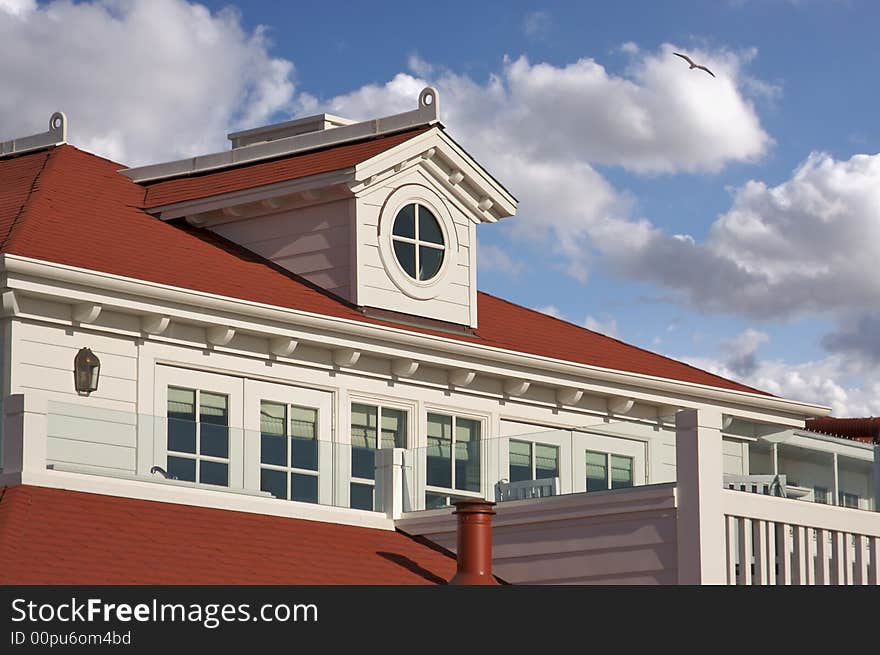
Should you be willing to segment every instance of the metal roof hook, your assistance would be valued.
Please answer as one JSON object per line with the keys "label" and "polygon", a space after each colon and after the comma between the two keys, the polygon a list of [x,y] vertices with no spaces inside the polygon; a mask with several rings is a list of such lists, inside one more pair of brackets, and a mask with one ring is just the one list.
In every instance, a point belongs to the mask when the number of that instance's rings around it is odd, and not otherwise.
{"label": "metal roof hook", "polygon": [[435,87],[427,86],[419,93],[419,109],[423,111],[430,111],[435,119],[439,119],[439,93]]}
{"label": "metal roof hook", "polygon": [[56,142],[67,142],[67,129],[68,121],[66,115],[60,111],[56,111],[51,116],[49,120],[49,131],[55,138]]}

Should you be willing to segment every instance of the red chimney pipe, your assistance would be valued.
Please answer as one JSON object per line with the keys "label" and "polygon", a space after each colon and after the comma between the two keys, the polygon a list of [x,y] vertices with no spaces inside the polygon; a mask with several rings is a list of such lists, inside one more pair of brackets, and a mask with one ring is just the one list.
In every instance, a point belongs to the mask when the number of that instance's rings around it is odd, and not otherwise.
{"label": "red chimney pipe", "polygon": [[492,573],[492,560],[491,517],[496,513],[493,508],[496,503],[483,500],[464,500],[454,503],[457,510],[453,513],[458,516],[457,553],[457,571],[448,584],[455,585],[497,585],[498,583]]}

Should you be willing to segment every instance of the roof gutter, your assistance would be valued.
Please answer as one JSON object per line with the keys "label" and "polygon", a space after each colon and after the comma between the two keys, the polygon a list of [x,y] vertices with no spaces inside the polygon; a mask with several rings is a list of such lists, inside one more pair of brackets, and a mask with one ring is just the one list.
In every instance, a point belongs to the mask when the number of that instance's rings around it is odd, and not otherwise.
{"label": "roof gutter", "polygon": [[620,385],[641,387],[645,389],[679,396],[688,395],[707,401],[744,405],[768,411],[808,417],[826,416],[830,411],[830,407],[747,392],[723,389],[706,385],[577,363],[429,334],[423,334],[403,329],[239,299],[50,262],[7,253],[0,256],[0,269],[8,273],[30,276],[164,302],[292,324],[317,330],[341,333],[348,337],[389,341],[395,345],[429,349],[457,357],[468,356],[521,368],[535,368],[551,373],[585,378]]}

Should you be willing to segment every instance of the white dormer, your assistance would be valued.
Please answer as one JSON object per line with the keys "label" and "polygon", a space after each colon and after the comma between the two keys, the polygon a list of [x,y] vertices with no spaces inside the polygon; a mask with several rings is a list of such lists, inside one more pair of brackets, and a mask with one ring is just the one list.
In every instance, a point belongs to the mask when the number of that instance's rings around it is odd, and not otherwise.
{"label": "white dormer", "polygon": [[[446,134],[439,120],[437,91],[428,86],[420,93],[418,110],[360,123],[325,114],[229,134],[234,148],[228,152],[122,171],[134,180],[147,186],[147,209],[164,220],[185,218],[190,224],[210,230],[266,258],[366,311],[392,317],[420,317],[476,328],[476,225],[514,215],[517,201]],[[183,179],[188,187],[185,194],[174,196]],[[159,198],[162,204],[150,206],[150,197]]]}

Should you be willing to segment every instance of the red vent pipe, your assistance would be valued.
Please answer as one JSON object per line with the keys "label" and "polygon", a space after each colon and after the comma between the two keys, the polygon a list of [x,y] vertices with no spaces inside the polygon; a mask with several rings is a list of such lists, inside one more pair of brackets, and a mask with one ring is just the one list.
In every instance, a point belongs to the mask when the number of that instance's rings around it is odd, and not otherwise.
{"label": "red vent pipe", "polygon": [[482,500],[463,500],[455,503],[456,510],[454,514],[458,516],[457,551],[457,572],[449,583],[453,585],[494,585],[499,584],[492,573],[492,539],[491,524],[492,516],[496,513],[493,508],[495,503]]}

